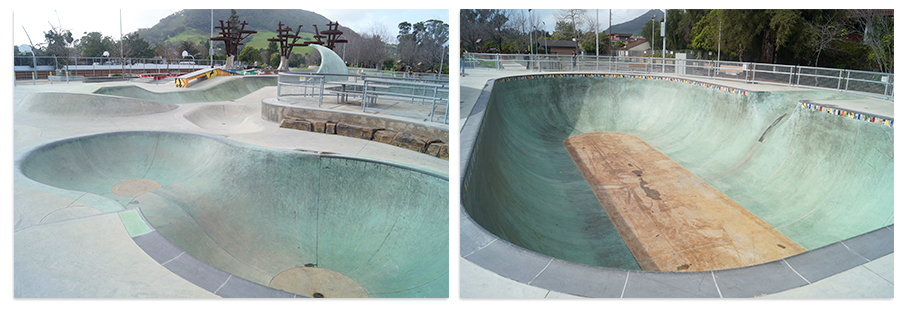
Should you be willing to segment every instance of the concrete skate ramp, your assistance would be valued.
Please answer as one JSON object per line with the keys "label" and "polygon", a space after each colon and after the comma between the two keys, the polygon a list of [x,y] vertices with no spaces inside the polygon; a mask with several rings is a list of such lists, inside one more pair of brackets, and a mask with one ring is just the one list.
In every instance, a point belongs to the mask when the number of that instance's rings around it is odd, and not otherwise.
{"label": "concrete skate ramp", "polygon": [[[60,140],[35,149],[23,157],[19,166],[24,176],[58,188],[80,192],[92,200],[103,200],[122,209],[139,207],[152,227],[186,252],[222,270],[263,285],[277,282],[279,288],[297,287],[312,281],[317,287],[335,286],[326,279],[342,279],[338,286],[349,287],[356,282],[371,297],[448,297],[448,183],[446,177],[394,165],[358,159],[256,147],[209,135],[165,132],[115,132]],[[322,293],[327,297],[342,297],[339,288]],[[312,270],[327,271],[324,276],[310,276]],[[294,292],[310,296],[309,292]]]}
{"label": "concrete skate ramp", "polygon": [[31,114],[53,117],[66,117],[85,118],[111,116],[133,116],[166,112],[178,108],[178,106],[155,101],[104,95],[48,92],[31,93],[18,104],[18,110]]}
{"label": "concrete skate ramp", "polygon": [[564,146],[565,138],[591,132],[621,132],[639,137],[806,249],[811,250],[893,224],[893,131],[891,127],[804,109],[797,102],[802,99],[839,99],[849,95],[816,91],[778,92],[739,94],[681,82],[630,78],[582,77],[543,77],[495,82],[462,184],[462,203],[472,219],[494,235],[529,250],[577,263],[638,270],[638,265]]}
{"label": "concrete skate ramp", "polygon": [[249,106],[243,105],[214,104],[210,105],[204,105],[184,113],[184,118],[202,128],[227,132],[255,132],[263,129],[262,125],[255,122],[250,117],[260,114],[258,107],[255,109]]}
{"label": "concrete skate ramp", "polygon": [[181,91],[161,92],[154,92],[134,85],[114,86],[103,87],[95,91],[94,93],[155,101],[172,104],[202,102],[225,101],[231,101],[245,96],[263,87],[277,85],[277,76],[245,76],[241,77],[219,77],[206,81],[198,86],[210,86]]}

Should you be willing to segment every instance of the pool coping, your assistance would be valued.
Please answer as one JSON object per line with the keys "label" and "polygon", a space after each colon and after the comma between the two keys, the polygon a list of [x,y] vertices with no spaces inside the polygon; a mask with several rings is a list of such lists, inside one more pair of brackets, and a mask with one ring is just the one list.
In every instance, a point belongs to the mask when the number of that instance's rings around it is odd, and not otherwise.
{"label": "pool coping", "polygon": [[[893,252],[893,224],[809,251],[789,257],[758,265],[722,270],[695,272],[655,272],[592,266],[566,261],[525,249],[504,240],[484,229],[469,216],[460,198],[460,256],[479,266],[499,275],[527,285],[578,296],[612,298],[742,298],[763,296],[807,285],[858,266]],[[460,178],[461,194],[465,192],[468,165],[483,123],[483,117],[496,80],[534,76],[529,74],[492,79],[487,81],[460,132]],[[570,74],[575,77],[584,74]],[[554,74],[560,76],[569,74]]]}

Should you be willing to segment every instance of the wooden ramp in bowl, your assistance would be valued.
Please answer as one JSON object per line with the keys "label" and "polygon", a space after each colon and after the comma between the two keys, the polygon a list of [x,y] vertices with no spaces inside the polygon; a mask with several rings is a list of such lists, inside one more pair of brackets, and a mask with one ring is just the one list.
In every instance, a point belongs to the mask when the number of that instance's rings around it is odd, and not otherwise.
{"label": "wooden ramp in bowl", "polygon": [[630,134],[604,132],[576,135],[565,140],[565,146],[642,269],[648,271],[698,271],[734,268],[764,263],[802,253],[805,249],[680,165],[639,138]]}

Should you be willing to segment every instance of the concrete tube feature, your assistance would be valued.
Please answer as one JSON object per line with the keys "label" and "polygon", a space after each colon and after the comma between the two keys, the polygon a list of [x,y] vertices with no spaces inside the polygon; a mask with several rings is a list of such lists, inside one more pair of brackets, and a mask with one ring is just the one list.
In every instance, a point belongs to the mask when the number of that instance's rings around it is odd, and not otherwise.
{"label": "concrete tube feature", "polygon": [[29,149],[16,163],[19,172],[39,186],[51,186],[60,195],[90,198],[101,212],[139,212],[152,229],[136,233],[135,240],[158,233],[187,254],[238,278],[259,284],[310,297],[418,297],[447,298],[449,289],[448,184],[446,176],[400,165],[347,156],[314,154],[255,146],[211,135],[186,132],[132,131],[100,133],[58,140]]}
{"label": "concrete tube feature", "polygon": [[[779,292],[773,285],[759,289],[724,288],[723,284],[744,281],[728,278],[753,271],[762,274],[777,269],[779,274],[768,279],[790,277],[793,288],[816,280],[798,278],[796,262],[822,256],[837,244],[875,240],[893,233],[893,127],[802,108],[800,100],[836,100],[858,96],[828,91],[780,91],[754,92],[669,77],[564,73],[517,76],[488,81],[461,133],[461,256],[497,274],[530,285],[582,296],[730,296]],[[578,135],[603,132],[622,133],[637,137],[794,242],[808,252],[720,270],[656,272],[643,271],[587,181],[565,146],[565,140]],[[630,283],[627,294],[622,283],[647,280],[683,287],[712,280],[718,278],[718,285],[654,295]],[[647,181],[656,192],[643,198],[658,205],[676,193],[659,187],[662,180],[646,181],[661,174],[643,175],[635,168],[623,172],[633,183]],[[646,192],[636,186],[632,194],[644,196]],[[893,248],[875,250],[883,256]],[[571,283],[583,279],[583,289]],[[809,264],[821,269],[829,263]]]}

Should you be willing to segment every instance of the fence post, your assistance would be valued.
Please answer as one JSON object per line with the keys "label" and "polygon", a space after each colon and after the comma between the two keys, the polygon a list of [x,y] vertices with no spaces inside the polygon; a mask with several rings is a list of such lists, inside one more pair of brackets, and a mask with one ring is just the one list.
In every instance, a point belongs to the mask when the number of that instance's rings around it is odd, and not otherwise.
{"label": "fence post", "polygon": [[838,83],[836,89],[837,90],[840,92],[841,90],[841,86],[843,79],[844,71],[846,70],[842,69],[839,72]]}
{"label": "fence post", "polygon": [[750,65],[752,69],[752,77],[750,82],[753,83],[755,83],[755,76],[756,70],[755,70],[756,65],[757,64],[753,63]]}

